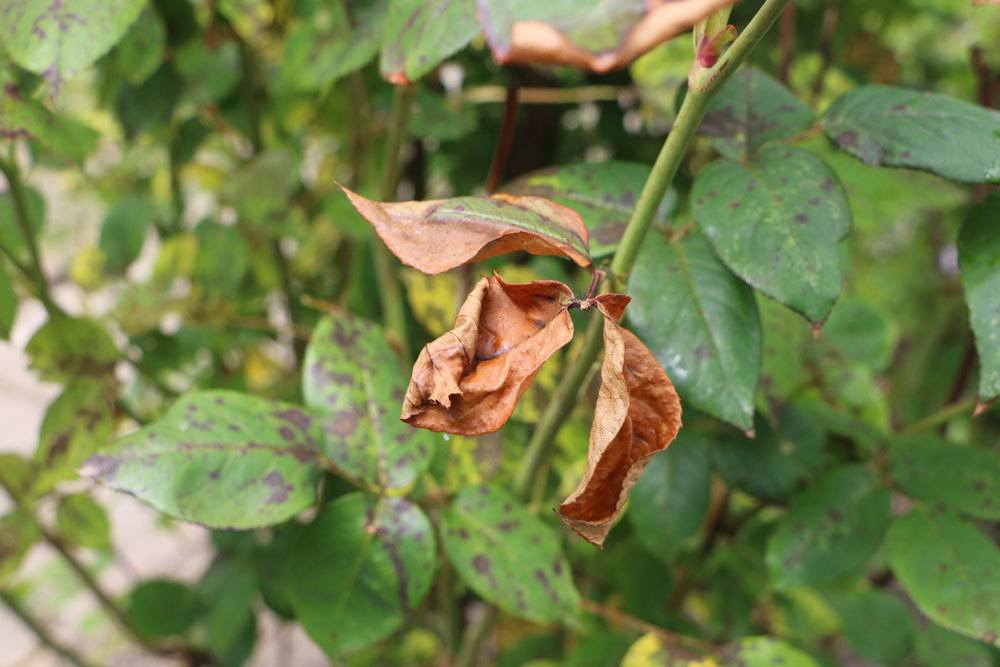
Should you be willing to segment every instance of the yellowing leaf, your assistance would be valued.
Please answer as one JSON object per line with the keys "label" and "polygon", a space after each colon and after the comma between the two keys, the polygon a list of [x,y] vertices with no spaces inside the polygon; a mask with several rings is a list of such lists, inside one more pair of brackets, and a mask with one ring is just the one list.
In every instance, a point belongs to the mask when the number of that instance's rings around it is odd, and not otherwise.
{"label": "yellowing leaf", "polygon": [[460,309],[454,328],[426,346],[419,355],[405,396],[401,419],[417,427],[463,435],[478,435],[495,431],[508,420],[520,395],[527,389],[541,365],[572,338],[574,328],[566,306],[574,298],[571,289],[557,281],[538,281],[510,285],[495,275],[480,280]]}
{"label": "yellowing leaf", "polygon": [[588,232],[578,214],[570,209],[540,197],[520,197],[500,194],[490,197],[464,197],[442,200],[383,203],[367,199],[342,188],[358,212],[371,223],[382,240],[402,262],[428,274],[437,274],[467,263],[483,260],[502,254],[519,251],[540,255],[558,255],[568,257],[581,266],[590,265]]}
{"label": "yellowing leaf", "polygon": [[559,512],[564,523],[593,544],[601,546],[608,532],[621,513],[631,488],[638,480],[652,456],[667,447],[674,439],[681,425],[681,407],[679,398],[669,378],[643,343],[633,334],[617,324],[630,298],[619,294],[605,294],[596,298],[596,306],[604,317],[605,352],[601,370],[601,382],[591,431],[586,472],[578,487],[560,506]]}

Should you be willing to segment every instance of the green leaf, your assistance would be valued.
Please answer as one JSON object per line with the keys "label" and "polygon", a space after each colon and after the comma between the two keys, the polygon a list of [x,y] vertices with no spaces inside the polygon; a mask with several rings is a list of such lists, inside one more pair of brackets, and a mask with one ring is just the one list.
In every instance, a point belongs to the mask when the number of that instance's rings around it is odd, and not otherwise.
{"label": "green leaf", "polygon": [[894,439],[890,452],[891,474],[895,483],[904,493],[922,501],[939,504],[973,517],[1000,520],[1000,454],[992,450],[951,444],[935,436],[911,436]]}
{"label": "green leaf", "polygon": [[442,517],[442,539],[445,551],[462,579],[481,597],[513,615],[537,622],[547,623],[570,620],[579,608],[579,596],[573,583],[568,564],[550,527],[524,509],[522,505],[506,492],[497,487],[467,487],[459,493]]}
{"label": "green leaf", "polygon": [[177,518],[219,528],[253,528],[282,522],[315,502],[319,451],[310,417],[294,405],[229,391],[195,391],[182,396],[159,421],[123,438],[88,461],[81,473],[120,491],[128,492],[161,511]]}
{"label": "green leaf", "polygon": [[18,302],[18,297],[14,290],[4,263],[0,263],[0,340],[8,340],[12,329],[17,312]]}
{"label": "green leaf", "polygon": [[352,493],[339,498],[325,507],[312,523],[305,527],[289,560],[287,574],[291,600],[299,621],[310,636],[331,658],[364,647],[389,635],[403,623],[405,615],[419,604],[429,589],[435,570],[435,542],[430,522],[418,507],[400,498],[376,498],[360,493]]}
{"label": "green leaf", "polygon": [[19,65],[33,72],[44,75],[55,90],[64,78],[93,63],[120,40],[142,11],[146,0],[75,0],[70,3],[45,0],[7,0],[0,12],[0,41],[9,56]]}
{"label": "green leaf", "polygon": [[410,488],[430,462],[431,451],[439,437],[401,422],[399,416],[406,379],[396,357],[379,327],[345,313],[324,318],[315,328],[304,359],[303,390],[305,400],[323,433],[323,451],[344,475],[355,482],[385,490],[401,490]]}
{"label": "green leaf", "polygon": [[883,311],[867,301],[851,296],[843,296],[836,304],[823,326],[817,347],[819,355],[827,357],[832,364],[860,364],[874,371],[882,371],[890,364],[899,336],[895,322]]}
{"label": "green leaf", "polygon": [[621,663],[621,667],[705,667],[709,665],[718,665],[722,667],[773,667],[777,665],[784,667],[818,667],[817,663],[807,654],[780,640],[770,637],[749,637],[724,647],[716,659],[709,657],[692,657],[691,651],[680,649],[672,644],[667,646],[658,634],[649,633],[637,640],[630,648]]}
{"label": "green leaf", "polygon": [[199,106],[209,105],[223,100],[236,89],[240,81],[240,59],[239,48],[235,41],[225,41],[211,47],[202,39],[190,41],[178,48],[173,56],[172,61],[184,81],[182,92],[184,97]]}
{"label": "green leaf", "polygon": [[968,522],[950,514],[919,509],[893,522],[886,539],[889,564],[893,572],[921,611],[933,621],[947,628],[990,644],[1000,645],[1000,579],[995,575],[1000,569],[1000,552],[994,543]]}
{"label": "green leaf", "polygon": [[21,498],[27,497],[33,489],[37,472],[32,462],[19,454],[11,452],[0,452],[0,487],[11,492],[15,496]]}
{"label": "green leaf", "polygon": [[153,202],[137,195],[129,195],[120,201],[110,210],[105,218],[100,231],[99,246],[105,257],[105,269],[112,274],[122,274],[138,256],[142,248],[147,232],[153,221],[155,210]]}
{"label": "green leaf", "polygon": [[788,405],[782,411],[777,431],[765,420],[760,423],[754,438],[741,437],[733,433],[712,440],[712,459],[714,467],[728,484],[741,489],[761,499],[780,502],[786,500],[809,480],[823,464],[825,435],[810,416],[793,405]]}
{"label": "green leaf", "polygon": [[870,470],[861,466],[846,466],[834,469],[795,498],[768,543],[767,562],[773,582],[778,586],[812,585],[839,580],[858,575],[880,544],[889,519],[889,491],[881,487],[878,480]]}
{"label": "green leaf", "polygon": [[140,583],[130,592],[126,605],[125,612],[130,624],[141,636],[153,639],[183,636],[193,624],[198,612],[198,599],[194,591],[182,583],[167,579],[152,579]]}
{"label": "green leaf", "polygon": [[[23,262],[28,263],[29,259],[24,237],[17,220],[17,208],[13,198],[9,192],[0,193],[0,247],[5,248],[12,254]],[[36,235],[40,232],[43,226],[45,217],[45,201],[42,195],[33,188],[27,186],[24,190],[25,207],[30,226]],[[0,122],[5,116],[0,108]],[[1,123],[0,134],[4,131]],[[4,93],[0,92],[0,100]]]}
{"label": "green leaf", "polygon": [[915,630],[913,616],[905,604],[895,595],[879,590],[842,593],[833,596],[832,603],[840,617],[842,633],[857,655],[878,664],[894,665],[908,654],[912,646]]}
{"label": "green leaf", "polygon": [[299,183],[300,158],[296,151],[281,147],[263,153],[231,175],[223,186],[221,194],[225,201],[236,208],[240,219],[279,235],[287,232],[287,219],[290,197]]}
{"label": "green leaf", "polygon": [[435,68],[444,60],[467,45],[480,31],[475,0],[390,0],[383,37],[380,69],[383,76],[393,83],[401,84],[416,81]]}
{"label": "green leaf", "polygon": [[747,67],[738,72],[727,81],[712,100],[699,130],[722,155],[736,161],[746,160],[767,142],[793,137],[811,126],[814,119],[813,111],[778,81],[755,67]]}
{"label": "green leaf", "polygon": [[669,123],[676,115],[678,92],[686,82],[692,59],[691,45],[683,39],[674,39],[659,45],[633,62],[628,69],[642,102],[642,114],[649,121],[656,123]]}
{"label": "green leaf", "polygon": [[980,365],[979,398],[984,401],[1000,397],[1000,225],[996,224],[1000,216],[1000,195],[994,193],[976,208],[962,226],[958,240],[959,264],[963,288],[970,312],[970,321],[974,334]]}
{"label": "green leaf", "polygon": [[195,230],[198,250],[192,276],[207,293],[213,295],[232,295],[237,292],[250,266],[250,250],[246,241],[237,226],[224,226],[211,220],[206,220],[201,222]]}
{"label": "green leaf", "polygon": [[634,298],[628,315],[636,331],[668,373],[683,399],[695,407],[744,429],[753,427],[753,397],[759,369],[761,345],[759,318],[752,290],[733,276],[715,256],[704,237],[690,233],[679,243],[668,242],[662,235],[654,233],[647,237],[629,281],[629,293]]}
{"label": "green leaf", "polygon": [[[621,161],[610,161],[602,163],[582,163],[535,171],[504,186],[502,191],[517,195],[545,197],[574,210],[580,215],[590,234],[590,250],[593,257],[597,258],[613,254],[636,205],[640,193],[650,171],[647,165]],[[663,225],[676,205],[676,192],[671,189],[664,198],[653,220]]]}
{"label": "green leaf", "polygon": [[681,552],[689,538],[697,534],[707,514],[710,496],[710,470],[706,443],[682,430],[678,437],[667,450],[654,456],[632,491],[627,515],[637,539],[650,553],[669,563]]}
{"label": "green leaf", "polygon": [[25,513],[15,510],[0,517],[0,586],[4,585],[7,578],[16,572],[27,553],[40,537],[37,526]]}
{"label": "green leaf", "polygon": [[799,148],[775,145],[764,147],[748,162],[743,164],[722,160],[714,162],[699,173],[692,190],[694,218],[726,265],[745,281],[817,323],[825,319],[840,293],[843,281],[837,243],[846,236],[850,226],[850,210],[842,189],[832,171],[816,157]]}
{"label": "green leaf", "polygon": [[137,86],[146,81],[159,67],[164,59],[166,48],[166,27],[163,19],[155,9],[147,6],[116,47],[113,55],[117,70],[130,84]]}
{"label": "green leaf", "polygon": [[950,632],[932,623],[928,623],[916,634],[915,645],[915,654],[919,659],[921,664],[927,667],[995,667],[993,649],[980,641]]}
{"label": "green leaf", "polygon": [[923,169],[953,180],[965,182],[1000,182],[1000,112],[941,95],[881,85],[866,85],[854,89],[837,99],[825,113],[823,124],[826,135],[842,149],[870,165]]}
{"label": "green leaf", "polygon": [[[205,631],[209,650],[225,664],[242,664],[248,656],[248,648],[245,641],[249,632],[253,640],[256,636],[255,626],[248,631],[246,627],[257,625],[253,605],[259,589],[257,575],[250,563],[237,559],[225,559],[214,562],[200,583],[198,592],[205,611]],[[247,653],[243,660],[232,660],[243,653]]]}
{"label": "green leaf", "polygon": [[784,667],[819,667],[817,663],[807,654],[778,639],[763,636],[745,638],[727,648],[724,652],[724,664],[742,667],[771,667],[777,665]]}
{"label": "green leaf", "polygon": [[59,502],[56,513],[56,525],[59,536],[69,544],[104,551],[111,551],[111,527],[109,519],[102,506],[84,492],[63,497]]}
{"label": "green leaf", "polygon": [[35,460],[39,468],[36,488],[50,490],[56,482],[73,478],[78,468],[97,450],[111,443],[115,435],[115,385],[104,379],[81,378],[68,385],[47,410],[40,429],[38,447],[35,453]]}
{"label": "green leaf", "polygon": [[96,131],[64,114],[55,115],[40,102],[30,98],[13,84],[0,85],[0,138],[26,137],[36,141],[53,153],[78,161],[84,160],[96,147],[99,135]]}
{"label": "green leaf", "polygon": [[31,367],[38,372],[42,380],[59,381],[72,381],[85,377],[108,377],[113,373],[115,365],[121,356],[112,339],[100,323],[93,319],[62,316],[56,316],[49,319],[30,339],[25,349],[31,361]]}
{"label": "green leaf", "polygon": [[339,78],[363,66],[374,57],[380,46],[390,0],[361,0],[351,3],[349,12],[345,3],[317,3],[315,12],[301,17],[293,25],[286,39],[280,65],[280,81],[292,90],[321,90]]}

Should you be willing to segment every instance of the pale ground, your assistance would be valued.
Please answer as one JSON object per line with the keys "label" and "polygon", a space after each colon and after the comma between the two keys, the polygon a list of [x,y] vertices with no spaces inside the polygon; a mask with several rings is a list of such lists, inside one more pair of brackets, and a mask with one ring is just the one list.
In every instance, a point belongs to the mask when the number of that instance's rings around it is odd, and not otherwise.
{"label": "pale ground", "polygon": [[[208,532],[197,526],[175,523],[168,529],[158,522],[158,514],[131,497],[99,488],[93,493],[111,517],[116,560],[99,564],[99,579],[112,596],[124,596],[139,579],[160,576],[194,582],[201,576],[211,557]],[[31,612],[56,638],[73,647],[94,665],[130,667],[168,667],[176,662],[152,657],[130,646],[52,549],[40,544],[32,549],[19,571],[19,581],[31,582],[27,602]],[[37,302],[22,301],[10,342],[0,341],[0,451],[17,452],[30,456],[35,449],[38,431],[47,407],[59,392],[59,386],[40,382],[30,369],[22,349],[31,335],[45,320],[44,312]],[[93,201],[72,201],[62,194],[58,179],[36,172],[33,182],[45,191],[48,208],[44,244],[48,275],[55,276],[82,245],[95,242],[102,208]],[[307,667],[329,664],[327,660],[297,626],[284,624],[267,611],[260,614],[259,639],[251,664],[256,667],[293,665]],[[4,606],[0,605],[0,667],[56,667],[64,661],[40,646],[33,635]],[[86,299],[80,290],[62,279],[55,291],[55,299],[69,312],[101,312],[100,298]],[[9,500],[0,493],[0,516],[11,506]],[[139,262],[150,261],[152,253],[145,252]]]}

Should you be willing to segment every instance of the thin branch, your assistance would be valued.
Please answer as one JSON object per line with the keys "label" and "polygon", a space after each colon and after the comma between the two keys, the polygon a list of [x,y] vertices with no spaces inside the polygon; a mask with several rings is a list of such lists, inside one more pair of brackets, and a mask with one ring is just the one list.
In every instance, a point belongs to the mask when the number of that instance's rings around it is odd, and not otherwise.
{"label": "thin branch", "polygon": [[[397,270],[399,263],[383,243],[375,243],[375,265],[385,326],[403,358],[409,361],[408,329],[404,297]],[[394,92],[393,108],[386,140],[380,196],[381,201],[390,201],[395,200],[400,177],[400,154],[404,139],[414,92],[413,86],[396,86]]]}
{"label": "thin branch", "polygon": [[[519,103],[526,104],[552,105],[559,104],[578,104],[591,102],[616,101],[622,97],[629,97],[635,95],[637,89],[633,86],[592,85],[588,86],[566,88],[552,87],[522,87],[519,91]],[[504,103],[507,98],[507,88],[499,85],[470,86],[461,93],[462,102],[469,104],[487,104]]]}
{"label": "thin branch", "polygon": [[519,101],[519,83],[517,74],[512,71],[507,87],[504,105],[504,109],[499,138],[486,180],[485,190],[487,194],[493,194],[501,183],[505,172],[510,151],[512,145]]}
{"label": "thin branch", "polygon": [[[701,654],[713,654],[719,651],[716,647],[700,639],[676,633],[633,616],[626,612],[589,599],[581,599],[581,606],[585,611],[602,617],[612,623],[641,632],[655,634],[668,648],[683,650],[693,650]],[[699,655],[690,657],[703,657]]]}
{"label": "thin branch", "polygon": [[926,431],[945,423],[955,417],[964,413],[968,413],[973,416],[973,411],[977,406],[977,400],[975,396],[971,396],[962,400],[947,405],[935,412],[911,424],[900,429],[899,433],[904,434],[914,434]]}
{"label": "thin branch", "polygon": [[0,600],[8,609],[16,617],[37,637],[39,643],[58,655],[66,661],[76,667],[92,667],[92,664],[68,647],[55,640],[39,621],[34,618],[31,614],[13,594],[0,588]]}

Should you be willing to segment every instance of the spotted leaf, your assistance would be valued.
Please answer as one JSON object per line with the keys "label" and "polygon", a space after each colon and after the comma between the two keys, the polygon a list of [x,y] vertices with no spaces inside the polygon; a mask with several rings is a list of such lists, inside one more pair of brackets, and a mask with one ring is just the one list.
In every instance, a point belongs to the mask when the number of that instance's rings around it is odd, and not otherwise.
{"label": "spotted leaf", "polygon": [[443,516],[442,539],[446,553],[461,577],[476,593],[511,614],[538,622],[564,621],[578,610],[579,596],[573,584],[568,564],[551,529],[504,491],[496,487],[467,487],[458,494]]}
{"label": "spotted leaf", "polygon": [[404,395],[405,375],[380,328],[346,313],[325,317],[315,328],[304,359],[303,388],[306,404],[311,410],[322,433],[322,451],[345,476],[363,486],[385,490],[410,488],[428,464],[435,439],[430,434],[412,429],[397,418],[397,411]]}
{"label": "spotted leaf", "polygon": [[297,407],[285,403],[229,391],[197,391],[182,396],[160,420],[121,439],[88,460],[81,471],[82,476],[91,477],[116,490],[127,492],[170,516],[216,528],[253,528],[282,522],[315,502],[316,486],[321,471],[318,465],[319,445],[310,417]]}

